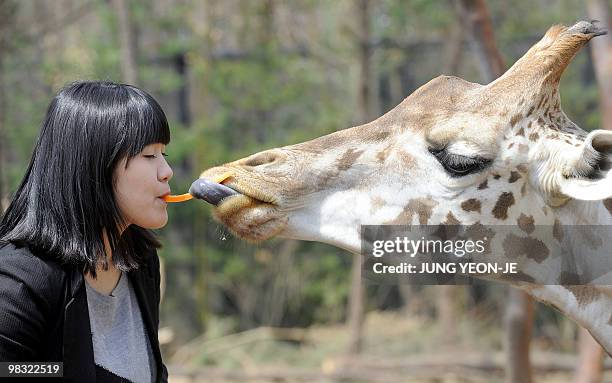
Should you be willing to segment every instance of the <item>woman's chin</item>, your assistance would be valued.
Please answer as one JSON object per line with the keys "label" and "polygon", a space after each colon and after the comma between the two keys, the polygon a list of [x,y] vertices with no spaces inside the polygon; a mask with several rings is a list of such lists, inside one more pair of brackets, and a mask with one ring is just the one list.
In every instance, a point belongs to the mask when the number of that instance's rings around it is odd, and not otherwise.
{"label": "woman's chin", "polygon": [[164,212],[164,214],[158,214],[157,216],[144,220],[141,221],[140,224],[136,223],[136,225],[146,229],[158,229],[162,228],[166,225],[168,221],[168,217],[167,213]]}

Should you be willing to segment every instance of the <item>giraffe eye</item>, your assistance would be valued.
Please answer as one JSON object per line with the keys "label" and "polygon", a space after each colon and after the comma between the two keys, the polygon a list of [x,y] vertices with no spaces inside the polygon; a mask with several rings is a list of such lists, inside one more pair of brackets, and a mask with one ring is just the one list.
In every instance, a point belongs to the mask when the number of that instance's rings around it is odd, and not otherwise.
{"label": "giraffe eye", "polygon": [[430,153],[436,157],[436,158],[451,177],[460,177],[477,172],[487,167],[492,161],[492,160],[480,157],[470,157],[449,153],[444,149],[429,149]]}

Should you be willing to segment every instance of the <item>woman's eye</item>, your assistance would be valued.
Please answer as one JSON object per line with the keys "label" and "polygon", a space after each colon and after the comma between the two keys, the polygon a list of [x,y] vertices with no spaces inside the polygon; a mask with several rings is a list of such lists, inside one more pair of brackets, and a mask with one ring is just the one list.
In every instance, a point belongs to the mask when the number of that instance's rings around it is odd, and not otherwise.
{"label": "woman's eye", "polygon": [[480,171],[489,165],[493,160],[478,157],[473,158],[449,153],[444,149],[440,150],[432,149],[428,150],[434,155],[451,177],[459,177]]}
{"label": "woman's eye", "polygon": [[[156,158],[158,157],[154,154],[143,154],[143,157],[148,158]],[[166,157],[169,156],[165,153],[162,153],[161,152],[162,156]]]}

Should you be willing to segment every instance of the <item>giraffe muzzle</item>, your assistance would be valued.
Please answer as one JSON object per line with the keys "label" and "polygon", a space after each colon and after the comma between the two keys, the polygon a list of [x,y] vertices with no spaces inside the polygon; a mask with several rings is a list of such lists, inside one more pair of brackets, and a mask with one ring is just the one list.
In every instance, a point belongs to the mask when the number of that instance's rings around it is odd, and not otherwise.
{"label": "giraffe muzzle", "polygon": [[189,193],[195,197],[195,198],[203,200],[215,206],[219,205],[220,202],[226,198],[240,194],[236,191],[222,184],[201,178],[194,181],[189,189]]}

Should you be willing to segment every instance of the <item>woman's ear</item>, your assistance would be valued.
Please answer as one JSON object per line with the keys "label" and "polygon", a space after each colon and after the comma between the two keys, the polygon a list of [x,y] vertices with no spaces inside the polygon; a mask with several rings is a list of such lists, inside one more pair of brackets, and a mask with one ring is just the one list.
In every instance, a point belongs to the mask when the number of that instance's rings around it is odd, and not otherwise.
{"label": "woman's ear", "polygon": [[[564,175],[560,185],[560,189],[561,193],[569,197],[581,200],[602,200],[612,196],[612,151],[612,131],[602,130],[597,130],[590,132],[585,140],[581,157],[575,166],[575,169],[568,169],[572,176]],[[579,164],[583,165],[588,162],[590,170],[588,174],[584,174],[584,166],[579,169]]]}

